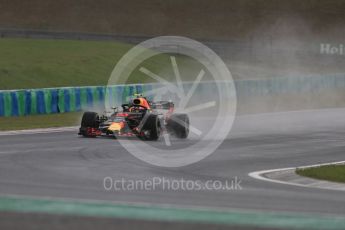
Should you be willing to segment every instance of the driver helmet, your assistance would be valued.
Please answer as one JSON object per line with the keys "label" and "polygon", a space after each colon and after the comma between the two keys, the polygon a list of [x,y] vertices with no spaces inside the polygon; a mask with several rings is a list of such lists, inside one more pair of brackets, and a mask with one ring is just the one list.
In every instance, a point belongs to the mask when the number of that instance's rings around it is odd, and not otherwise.
{"label": "driver helmet", "polygon": [[148,102],[145,98],[141,97],[139,98],[137,98],[133,99],[132,104],[132,109],[136,108],[137,109],[150,109],[150,106]]}

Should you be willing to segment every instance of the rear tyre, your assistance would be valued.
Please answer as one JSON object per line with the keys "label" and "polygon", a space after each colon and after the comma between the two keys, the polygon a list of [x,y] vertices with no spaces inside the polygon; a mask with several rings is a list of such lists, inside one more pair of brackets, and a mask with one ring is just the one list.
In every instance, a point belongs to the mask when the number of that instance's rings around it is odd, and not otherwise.
{"label": "rear tyre", "polygon": [[81,123],[80,132],[80,134],[84,136],[85,137],[89,137],[88,132],[88,128],[93,128],[98,129],[99,127],[100,122],[99,120],[99,116],[97,113],[93,112],[85,112],[83,115]]}
{"label": "rear tyre", "polygon": [[188,137],[189,133],[189,118],[187,114],[173,114],[168,121],[168,125],[167,123],[168,128],[172,131],[174,135],[178,138],[184,139]]}
{"label": "rear tyre", "polygon": [[150,140],[155,141],[159,139],[161,130],[160,123],[158,116],[154,114],[150,114],[146,115],[148,116],[143,125],[142,131],[144,134],[144,139],[146,140]]}

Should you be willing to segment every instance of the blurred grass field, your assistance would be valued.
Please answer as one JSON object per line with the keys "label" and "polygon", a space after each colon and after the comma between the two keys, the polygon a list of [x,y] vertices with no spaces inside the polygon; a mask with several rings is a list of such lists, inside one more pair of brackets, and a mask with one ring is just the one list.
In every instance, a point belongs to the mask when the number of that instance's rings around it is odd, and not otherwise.
{"label": "blurred grass field", "polygon": [[69,86],[101,85],[106,83],[109,76],[117,60],[132,46],[122,43],[108,42],[86,41],[54,40],[21,39],[0,39],[0,89],[20,89]]}
{"label": "blurred grass field", "polygon": [[[133,45],[120,42],[110,41],[94,41],[39,39],[11,38],[2,38],[0,41],[0,90],[15,89],[46,88],[52,87],[75,86],[89,86],[106,85],[113,69],[117,63],[121,58]],[[161,78],[171,79],[173,77],[173,70],[171,66],[170,56],[165,54],[159,54],[143,62],[142,65],[154,73],[162,75]],[[183,56],[179,56],[176,59],[184,81],[189,80],[196,76],[197,72],[193,75],[191,71],[201,65],[193,59]],[[137,70],[136,68],[132,73],[127,83],[145,83],[155,81]]]}
{"label": "blurred grass field", "polygon": [[336,182],[340,182],[345,183],[345,165],[325,165],[327,166],[313,167],[314,168],[297,169],[296,172],[299,175],[316,179],[331,181]]}

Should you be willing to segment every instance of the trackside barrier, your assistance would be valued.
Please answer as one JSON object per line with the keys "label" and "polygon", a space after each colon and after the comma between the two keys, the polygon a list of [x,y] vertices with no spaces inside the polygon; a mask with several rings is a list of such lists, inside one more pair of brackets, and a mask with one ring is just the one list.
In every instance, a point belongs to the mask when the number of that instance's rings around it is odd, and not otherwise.
{"label": "trackside barrier", "polygon": [[[86,110],[90,108],[104,105],[104,100],[111,106],[120,104],[136,93],[144,93],[151,90],[155,84],[133,84],[131,85],[106,86],[83,87],[71,87],[38,89],[16,90],[4,90],[0,91],[0,116],[20,116],[38,114],[45,114],[71,112]],[[281,94],[316,93],[328,90],[345,90],[345,75],[336,75],[332,76],[326,76],[289,77],[257,80],[243,80],[235,81],[236,92],[239,98],[249,97],[272,96],[276,96]],[[209,91],[216,90],[214,83],[205,82],[200,85]],[[201,92],[200,97],[207,97],[207,94]],[[184,87],[189,88],[191,83],[186,83]],[[199,90],[204,92],[207,90]],[[107,94],[108,98],[105,98]]]}
{"label": "trackside barrier", "polygon": [[102,86],[92,87],[69,87],[59,88],[39,89],[17,90],[8,90],[0,91],[0,116],[19,116],[39,114],[44,114],[59,113],[80,111],[95,107],[100,106],[104,103],[104,99],[107,89],[109,97],[114,104],[121,104],[122,99],[126,101],[126,97],[134,94],[143,92],[143,88],[147,89],[149,87],[144,87],[141,85],[127,85],[125,86],[118,86],[106,87]]}

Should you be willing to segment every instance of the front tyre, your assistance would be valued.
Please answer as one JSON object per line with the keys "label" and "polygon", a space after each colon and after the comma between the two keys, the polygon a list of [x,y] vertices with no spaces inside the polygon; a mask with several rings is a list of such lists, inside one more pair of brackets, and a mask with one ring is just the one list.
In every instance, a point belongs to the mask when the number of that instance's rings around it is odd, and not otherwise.
{"label": "front tyre", "polygon": [[142,132],[144,135],[144,139],[149,140],[151,140],[155,141],[159,139],[160,135],[161,128],[160,125],[160,121],[158,116],[154,114],[148,114],[146,118],[142,127]]}
{"label": "front tyre", "polygon": [[99,129],[100,122],[98,114],[94,112],[85,112],[83,115],[81,123],[80,131],[79,133],[85,137],[89,137],[94,136],[92,132],[90,134],[90,130],[95,130]]}

